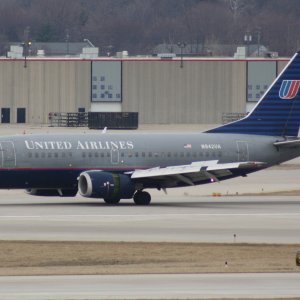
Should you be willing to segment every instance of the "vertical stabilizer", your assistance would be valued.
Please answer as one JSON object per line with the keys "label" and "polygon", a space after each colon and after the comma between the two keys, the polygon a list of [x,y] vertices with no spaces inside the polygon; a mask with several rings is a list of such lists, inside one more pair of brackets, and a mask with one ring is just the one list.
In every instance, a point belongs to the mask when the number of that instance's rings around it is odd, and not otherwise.
{"label": "vertical stabilizer", "polygon": [[252,134],[259,135],[282,136],[297,136],[298,134],[300,122],[300,52],[297,52],[284,69],[272,84],[254,108],[245,118],[207,131],[209,133],[229,133]]}

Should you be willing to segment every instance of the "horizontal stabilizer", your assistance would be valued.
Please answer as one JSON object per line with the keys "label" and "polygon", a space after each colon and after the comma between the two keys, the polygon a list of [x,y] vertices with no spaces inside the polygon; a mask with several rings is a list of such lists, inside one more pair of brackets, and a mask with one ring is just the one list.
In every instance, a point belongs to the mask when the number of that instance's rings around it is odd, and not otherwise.
{"label": "horizontal stabilizer", "polygon": [[300,139],[295,139],[291,140],[286,140],[278,142],[276,142],[275,141],[274,146],[281,147],[288,147],[286,148],[293,147],[300,147]]}

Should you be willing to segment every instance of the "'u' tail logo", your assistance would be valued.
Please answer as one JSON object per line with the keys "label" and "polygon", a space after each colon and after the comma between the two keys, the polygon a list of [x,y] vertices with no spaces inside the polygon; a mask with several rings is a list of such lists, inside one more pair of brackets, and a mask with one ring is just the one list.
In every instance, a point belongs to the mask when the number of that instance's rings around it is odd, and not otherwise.
{"label": "'u' tail logo", "polygon": [[300,80],[283,80],[279,91],[279,98],[289,100],[295,98],[298,92],[300,85]]}

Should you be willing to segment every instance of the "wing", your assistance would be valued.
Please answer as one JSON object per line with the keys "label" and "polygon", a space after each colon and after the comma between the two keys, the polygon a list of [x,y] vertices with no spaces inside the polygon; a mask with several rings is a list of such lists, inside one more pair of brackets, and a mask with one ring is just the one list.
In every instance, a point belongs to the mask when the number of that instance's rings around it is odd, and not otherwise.
{"label": "wing", "polygon": [[162,168],[158,167],[144,170],[136,170],[131,173],[131,178],[137,182],[141,182],[148,187],[153,187],[166,188],[202,184],[210,182],[215,182],[237,176],[244,176],[248,173],[254,170],[262,169],[267,164],[260,162],[245,162],[219,163],[216,159],[211,161],[206,161],[194,162],[188,165],[171,166]]}

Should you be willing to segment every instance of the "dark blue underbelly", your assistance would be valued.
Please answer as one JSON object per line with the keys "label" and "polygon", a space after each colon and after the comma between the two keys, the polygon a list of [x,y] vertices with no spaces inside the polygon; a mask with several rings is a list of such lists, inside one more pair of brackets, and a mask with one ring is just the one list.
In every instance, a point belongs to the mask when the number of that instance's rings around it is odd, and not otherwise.
{"label": "dark blue underbelly", "polygon": [[72,188],[77,186],[77,178],[83,170],[22,170],[11,169],[7,170],[0,170],[0,188],[4,189],[33,188]]}

